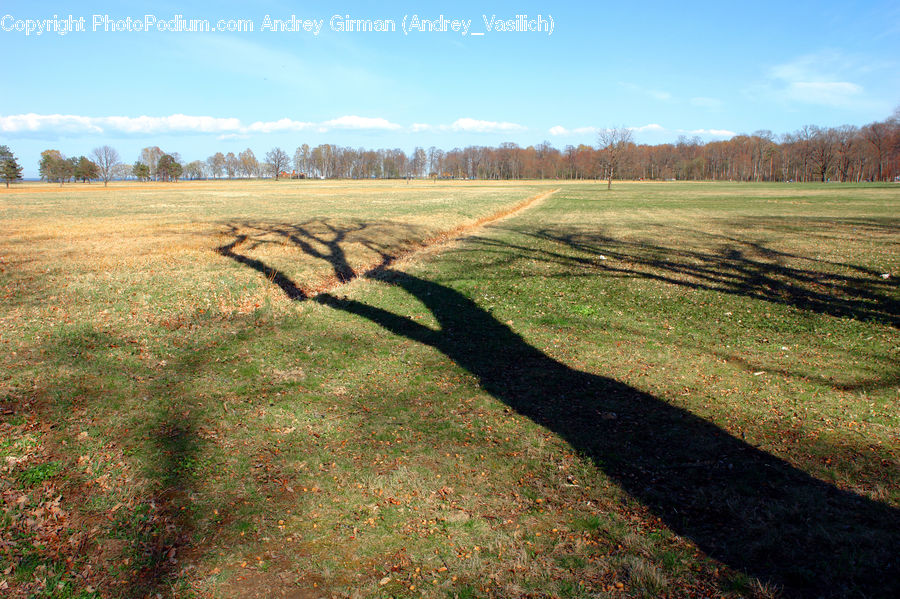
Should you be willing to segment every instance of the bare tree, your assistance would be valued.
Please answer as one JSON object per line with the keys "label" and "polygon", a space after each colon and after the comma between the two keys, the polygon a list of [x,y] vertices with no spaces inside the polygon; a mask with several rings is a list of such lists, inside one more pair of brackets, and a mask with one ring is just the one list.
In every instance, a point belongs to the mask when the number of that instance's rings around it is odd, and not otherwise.
{"label": "bare tree", "polygon": [[219,178],[225,169],[226,157],[220,152],[218,152],[207,158],[206,163],[209,174],[214,178]]}
{"label": "bare tree", "polygon": [[599,144],[600,148],[605,154],[605,159],[607,170],[608,186],[608,190],[611,189],[611,184],[619,166],[622,156],[629,145],[633,143],[632,131],[624,127],[608,128],[600,131],[599,136]]}
{"label": "bare tree", "polygon": [[266,154],[265,158],[271,169],[274,173],[276,181],[277,181],[281,172],[286,170],[290,163],[290,156],[282,149],[278,147],[274,148]]}
{"label": "bare tree", "polygon": [[259,163],[251,149],[247,148],[247,149],[239,153],[238,157],[240,164],[240,170],[249,178],[258,174],[259,167]]}
{"label": "bare tree", "polygon": [[127,164],[123,163],[119,163],[113,168],[112,178],[117,179],[123,180],[128,178],[134,176],[133,169],[132,165]]}
{"label": "bare tree", "polygon": [[758,183],[763,176],[763,169],[765,160],[773,143],[774,134],[768,130],[757,130],[752,137],[752,149],[753,177]]}
{"label": "bare tree", "polygon": [[231,179],[241,170],[241,162],[235,155],[233,152],[228,152],[225,157],[224,167],[228,178]]}
{"label": "bare tree", "polygon": [[118,172],[118,166],[120,163],[120,157],[117,150],[107,145],[92,149],[92,156],[95,158],[94,162],[97,166],[100,177],[103,181],[105,187],[108,183]]}
{"label": "bare tree", "polygon": [[865,126],[861,130],[864,140],[870,144],[875,160],[876,173],[875,180],[879,181],[883,180],[883,172],[884,158],[889,146],[890,122],[874,122]]}
{"label": "bare tree", "polygon": [[205,174],[206,165],[203,161],[195,160],[185,165],[183,171],[184,176],[189,179],[192,180],[202,179]]}
{"label": "bare tree", "polygon": [[413,171],[413,177],[418,177],[424,175],[427,164],[427,155],[424,149],[420,147],[416,147],[413,152],[411,163],[412,173]]}
{"label": "bare tree", "polygon": [[156,178],[157,174],[157,165],[159,160],[165,153],[157,146],[142,148],[140,161],[148,167],[150,175],[150,177]]}
{"label": "bare tree", "polygon": [[813,126],[811,129],[812,135],[809,141],[809,154],[810,160],[815,169],[818,179],[822,182],[826,181],[837,157],[837,136],[834,129],[828,128],[821,128]]}
{"label": "bare tree", "polygon": [[854,147],[857,145],[855,139],[858,134],[857,128],[850,125],[844,125],[834,129],[837,158],[836,159],[836,170],[841,182],[848,181],[852,164]]}
{"label": "bare tree", "polygon": [[294,167],[297,173],[301,173],[307,176],[311,175],[310,162],[311,151],[309,145],[304,143],[304,144],[296,149],[294,156]]}

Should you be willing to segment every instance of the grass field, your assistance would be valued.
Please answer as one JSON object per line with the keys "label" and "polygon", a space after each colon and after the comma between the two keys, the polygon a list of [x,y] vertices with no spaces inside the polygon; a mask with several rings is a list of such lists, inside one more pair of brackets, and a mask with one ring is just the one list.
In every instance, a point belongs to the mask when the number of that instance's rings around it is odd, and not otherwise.
{"label": "grass field", "polygon": [[[109,186],[22,185],[0,195],[0,500],[0,589],[13,597],[340,597],[897,596],[900,592],[900,409],[900,190],[897,186],[667,183],[588,183],[274,182]],[[478,228],[466,228],[535,199],[521,211]]]}

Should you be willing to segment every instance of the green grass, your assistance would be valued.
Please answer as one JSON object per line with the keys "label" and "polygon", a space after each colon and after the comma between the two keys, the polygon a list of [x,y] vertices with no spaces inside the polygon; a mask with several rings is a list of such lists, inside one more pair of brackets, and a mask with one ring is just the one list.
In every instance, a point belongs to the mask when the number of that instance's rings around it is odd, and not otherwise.
{"label": "green grass", "polygon": [[[888,595],[900,494],[898,457],[898,191],[891,186],[678,184],[568,184],[538,205],[410,262],[393,258],[430,238],[549,189],[532,184],[334,184],[268,183],[96,189],[0,195],[12,235],[1,241],[0,392],[5,537],[20,539],[0,560],[15,597],[49,591],[39,567],[62,573],[69,597],[93,587],[106,596],[267,596],[278,593],[390,596],[667,596]],[[380,262],[385,269],[309,300],[293,301],[286,291],[308,290]]]}
{"label": "green grass", "polygon": [[52,461],[42,463],[28,468],[20,473],[20,479],[23,485],[30,487],[41,484],[45,481],[50,479],[59,474],[62,470],[61,464],[57,462]]}

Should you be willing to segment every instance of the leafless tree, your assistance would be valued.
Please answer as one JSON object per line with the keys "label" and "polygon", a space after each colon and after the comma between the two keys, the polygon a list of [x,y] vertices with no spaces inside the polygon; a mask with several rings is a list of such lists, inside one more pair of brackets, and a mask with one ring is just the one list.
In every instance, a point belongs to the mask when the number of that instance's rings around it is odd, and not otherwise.
{"label": "leafless tree", "polygon": [[133,176],[133,166],[128,164],[123,163],[119,163],[113,168],[112,178],[124,180],[129,178]]}
{"label": "leafless tree", "polygon": [[811,129],[812,135],[809,141],[809,154],[810,160],[815,169],[816,176],[822,182],[826,182],[837,157],[837,136],[835,130],[831,128],[821,128],[812,126]]}
{"label": "leafless tree", "polygon": [[203,161],[196,160],[190,162],[184,166],[183,173],[187,179],[192,180],[202,179],[205,175],[206,165]]}
{"label": "leafless tree", "polygon": [[237,173],[241,170],[241,163],[239,158],[237,158],[233,152],[229,152],[225,156],[224,168],[229,179],[234,178]]}
{"label": "leafless tree", "polygon": [[608,190],[611,189],[611,184],[619,166],[623,155],[627,149],[633,142],[632,130],[624,127],[608,128],[600,131],[599,136],[599,141],[600,149],[604,152],[607,169],[608,186]]}
{"label": "leafless tree", "polygon": [[266,154],[265,158],[271,169],[274,173],[275,179],[278,180],[280,173],[288,168],[290,161],[290,156],[282,149],[278,147],[274,148]]}
{"label": "leafless tree", "polygon": [[424,175],[427,167],[427,153],[422,147],[416,147],[413,152],[410,162],[410,167],[413,177],[419,177]]}
{"label": "leafless tree", "polygon": [[858,134],[858,128],[848,125],[844,125],[834,129],[837,158],[836,159],[836,170],[841,182],[848,181],[852,163],[854,146],[859,144],[855,144],[855,138]]}
{"label": "leafless tree", "polygon": [[226,157],[220,152],[218,152],[213,155],[208,157],[206,161],[207,169],[210,175],[214,178],[219,178],[225,169]]}
{"label": "leafless tree", "polygon": [[120,163],[120,157],[117,150],[107,145],[92,149],[92,155],[94,158],[94,162],[97,166],[100,177],[103,181],[105,187],[110,179],[117,175],[118,170],[117,168]]}
{"label": "leafless tree", "polygon": [[247,147],[247,149],[239,153],[238,157],[240,164],[240,170],[249,178],[258,175],[259,167],[259,163],[251,149]]}
{"label": "leafless tree", "polygon": [[308,144],[304,143],[296,149],[294,156],[294,168],[297,173],[301,173],[307,176],[311,175],[310,161],[311,163],[311,150]]}
{"label": "leafless tree", "polygon": [[874,179],[880,181],[884,179],[883,171],[884,159],[888,149],[889,145],[891,126],[890,120],[885,122],[874,122],[861,128],[863,139],[870,144],[875,160],[876,174]]}

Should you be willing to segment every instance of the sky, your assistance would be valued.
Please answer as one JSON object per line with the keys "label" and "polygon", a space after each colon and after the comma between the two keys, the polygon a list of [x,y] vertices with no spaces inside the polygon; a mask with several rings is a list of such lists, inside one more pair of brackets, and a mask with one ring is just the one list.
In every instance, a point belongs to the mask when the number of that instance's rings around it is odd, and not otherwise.
{"label": "sky", "polygon": [[[900,104],[900,2],[891,1],[663,2],[560,1],[348,2],[127,2],[41,2],[0,0],[0,54],[8,65],[0,89],[0,144],[10,146],[28,177],[35,177],[41,150],[53,148],[69,156],[86,155],[104,143],[117,149],[124,162],[133,163],[144,146],[156,145],[189,161],[250,147],[259,158],[276,146],[292,154],[301,143],[373,148],[458,147],[514,142],[525,147],[547,141],[557,147],[597,143],[597,131],[609,127],[629,127],[638,143],[672,143],[681,135],[709,141],[762,130],[786,134],[809,124],[821,126],[862,125],[889,117]],[[362,20],[394,31],[352,31]],[[194,20],[209,22],[210,31],[189,31]]]}

